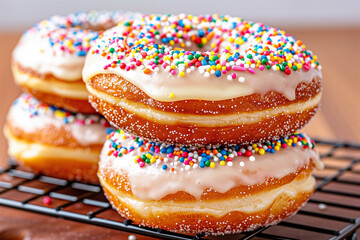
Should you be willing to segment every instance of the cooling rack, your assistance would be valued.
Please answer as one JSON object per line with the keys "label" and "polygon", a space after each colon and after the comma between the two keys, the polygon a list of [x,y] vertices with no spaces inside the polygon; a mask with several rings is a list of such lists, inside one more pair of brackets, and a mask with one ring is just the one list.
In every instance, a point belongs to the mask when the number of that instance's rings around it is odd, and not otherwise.
{"label": "cooling rack", "polygon": [[[120,217],[111,207],[104,196],[100,186],[54,178],[43,175],[37,175],[21,170],[10,161],[8,168],[0,169],[0,205],[4,206],[70,220],[148,236],[160,239],[279,239],[348,239],[355,240],[357,236],[357,230],[360,226],[360,143],[352,143],[317,139],[316,142],[325,166],[325,170],[314,173],[317,181],[316,190],[305,207],[292,217],[274,226],[261,228],[244,234],[230,235],[216,238],[202,233],[192,236],[173,233],[159,229],[152,229],[135,225],[132,221]],[[47,202],[51,198],[51,203]]]}

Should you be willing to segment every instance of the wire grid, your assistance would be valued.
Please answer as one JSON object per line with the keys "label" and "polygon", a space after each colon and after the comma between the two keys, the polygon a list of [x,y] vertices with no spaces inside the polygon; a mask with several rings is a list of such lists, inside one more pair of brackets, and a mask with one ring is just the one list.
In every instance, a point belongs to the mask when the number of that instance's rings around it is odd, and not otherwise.
{"label": "wire grid", "polygon": [[[307,205],[294,216],[274,226],[260,228],[252,232],[221,237],[220,239],[348,239],[356,240],[357,236],[356,230],[360,227],[360,143],[351,143],[322,140],[317,139],[316,142],[325,166],[325,170],[314,173],[317,181],[316,191],[312,196]],[[42,175],[37,175],[17,169],[16,164],[10,164],[8,168],[0,170],[0,205],[23,210],[95,225],[149,236],[161,239],[216,239],[203,233],[192,236],[173,233],[159,229],[152,229],[135,225],[131,220],[125,219],[118,215],[105,198],[100,186],[54,178]],[[51,199],[51,204],[47,204],[44,200],[48,195]]]}

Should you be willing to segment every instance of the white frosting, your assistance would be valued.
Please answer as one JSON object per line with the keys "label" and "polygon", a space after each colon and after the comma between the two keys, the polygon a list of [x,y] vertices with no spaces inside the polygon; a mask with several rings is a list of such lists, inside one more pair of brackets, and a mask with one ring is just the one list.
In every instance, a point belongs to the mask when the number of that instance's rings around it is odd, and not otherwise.
{"label": "white frosting", "polygon": [[[237,81],[231,81],[227,80],[225,75],[219,78],[214,76],[206,77],[198,71],[194,71],[182,77],[174,76],[169,73],[164,71],[154,72],[151,74],[145,74],[142,70],[138,69],[127,71],[118,68],[109,68],[104,71],[104,66],[110,61],[100,55],[92,54],[88,54],[85,63],[83,70],[83,79],[86,82],[94,76],[100,74],[116,74],[122,77],[139,88],[152,98],[161,101],[171,101],[195,99],[208,100],[222,100],[245,96],[257,93],[264,95],[271,91],[280,93],[290,100],[295,99],[295,90],[298,84],[302,83],[309,83],[315,78],[322,77],[321,71],[312,68],[308,72],[302,71],[293,72],[291,76],[287,76],[283,72],[270,70],[256,71],[256,75],[248,72],[236,72],[239,77],[244,77],[245,81],[241,83]],[[170,98],[170,94],[175,94]],[[115,82],[114,80],[108,80]]]}
{"label": "white frosting", "polygon": [[71,132],[75,139],[80,143],[84,145],[99,144],[103,144],[106,138],[106,133],[105,128],[101,124],[83,125],[79,125],[75,123],[70,124],[70,126]]}
{"label": "white frosting", "polygon": [[56,77],[63,80],[70,81],[77,81],[82,79],[81,73],[85,59],[84,57],[80,57],[75,54],[67,54],[67,53],[58,51],[56,54],[49,43],[49,39],[42,37],[39,33],[35,32],[29,32],[23,35],[20,40],[13,52],[13,60],[18,63],[25,68],[31,69],[36,72],[42,74],[51,74]]}
{"label": "white frosting", "polygon": [[[274,178],[280,179],[310,163],[310,159],[314,162],[317,168],[322,168],[322,164],[316,151],[299,146],[282,149],[274,154],[256,155],[254,159],[241,156],[234,157],[232,161],[232,166],[218,166],[214,168],[195,168],[181,164],[177,161],[173,160],[164,161],[170,168],[174,166],[176,171],[162,170],[162,161],[158,164],[150,164],[143,168],[134,163],[135,156],[137,155],[136,151],[131,152],[121,157],[107,156],[110,140],[108,140],[105,144],[100,157],[100,172],[108,168],[119,173],[127,174],[132,193],[137,198],[143,200],[158,200],[168,195],[183,191],[189,193],[197,199],[200,199],[203,194],[206,194],[206,190],[211,189],[220,193],[224,193],[239,185],[253,185],[260,184],[267,180]],[[126,142],[121,144],[126,147]]]}
{"label": "white frosting", "polygon": [[11,108],[8,114],[8,121],[14,126],[20,129],[25,132],[32,133],[44,128],[44,127],[59,128],[64,128],[68,132],[76,139],[78,143],[84,146],[88,146],[94,144],[101,144],[105,142],[106,136],[106,129],[101,123],[87,124],[81,125],[75,122],[77,121],[65,124],[63,119],[55,116],[51,111],[47,112],[39,111],[39,115],[31,115],[28,111],[24,110],[24,108],[21,103],[15,103]]}
{"label": "white frosting", "polygon": [[[311,57],[304,57],[303,53],[306,49],[302,43],[296,44],[296,39],[279,30],[257,23],[251,23],[246,34],[240,32],[248,22],[238,18],[226,16],[227,21],[216,15],[204,16],[212,18],[216,22],[201,21],[201,17],[181,15],[157,15],[151,16],[145,15],[139,18],[135,18],[132,24],[121,24],[104,32],[103,36],[96,40],[86,58],[83,73],[83,78],[85,82],[97,74],[116,74],[138,87],[152,98],[161,101],[172,101],[193,99],[212,100],[224,100],[258,93],[263,95],[271,91],[280,93],[290,100],[295,99],[295,90],[299,83],[310,83],[313,79],[322,77],[321,66],[316,65],[311,52]],[[187,56],[189,51],[194,51],[191,60],[197,54],[217,57],[216,68],[211,69],[210,62],[196,67]],[[200,35],[200,30],[205,38],[213,35],[201,49],[189,39]],[[286,56],[290,73],[290,76],[279,70],[278,53],[281,57]],[[159,45],[163,52],[156,57],[163,62],[154,63],[155,44]],[[312,62],[312,66],[296,70],[291,69],[292,64],[308,64]],[[177,44],[162,42],[160,35],[175,38]],[[269,71],[263,65],[259,68],[255,66],[262,61],[263,56],[272,67]],[[191,25],[192,30],[188,31],[177,25],[181,20],[183,24]],[[246,37],[239,45],[233,41],[238,37]],[[285,44],[280,48],[274,47],[273,43],[281,43]],[[215,72],[220,69],[224,69],[222,73],[216,77]],[[270,51],[275,58],[270,57],[268,53],[264,55],[264,51]],[[158,31],[159,35],[154,35],[153,31]],[[120,63],[126,65],[122,70]],[[209,47],[214,44],[219,47]],[[231,55],[233,60],[228,60]],[[146,67],[148,72],[144,73]],[[251,57],[247,58],[249,53]]]}
{"label": "white frosting", "polygon": [[[90,46],[98,36],[99,33],[96,31],[107,29],[115,25],[120,21],[124,21],[124,19],[129,19],[139,14],[137,13],[115,11],[111,12],[105,11],[93,11],[91,12],[78,12],[63,16],[54,16],[47,20],[41,21],[25,32],[13,52],[13,60],[24,68],[28,68],[41,75],[51,74],[57,78],[66,81],[77,81],[82,79],[82,70],[84,63],[86,54]],[[77,44],[82,45],[79,49]],[[83,29],[91,29],[88,31]]]}

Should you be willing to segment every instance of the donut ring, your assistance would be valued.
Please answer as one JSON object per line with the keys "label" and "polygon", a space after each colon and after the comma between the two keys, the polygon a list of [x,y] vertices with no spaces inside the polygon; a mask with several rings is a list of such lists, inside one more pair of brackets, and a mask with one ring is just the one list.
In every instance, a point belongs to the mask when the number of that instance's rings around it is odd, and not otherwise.
{"label": "donut ring", "polygon": [[79,12],[65,16],[54,16],[47,20],[42,21],[35,25],[24,33],[13,52],[12,68],[14,77],[17,84],[21,86],[23,90],[28,92],[43,102],[75,112],[88,113],[95,113],[95,111],[88,102],[88,95],[85,87],[83,83],[81,74],[85,58],[90,46],[99,35],[100,31],[107,29],[115,25],[119,21],[124,19],[126,15],[120,12]]}
{"label": "donut ring", "polygon": [[97,115],[91,115],[75,114],[40,102],[34,98],[29,94],[22,94],[14,103],[9,111],[5,128],[5,135],[9,143],[8,153],[12,157],[24,168],[51,176],[65,179],[83,181],[93,183],[98,183],[98,179],[96,175],[100,152],[106,137],[109,125],[106,120]]}
{"label": "donut ring", "polygon": [[90,95],[89,99],[93,106],[117,127],[139,136],[158,141],[185,144],[236,144],[262,141],[279,138],[301,129],[314,115],[318,108],[321,96],[321,67],[317,61],[317,57],[301,43],[284,32],[264,25],[226,16],[211,15],[197,17],[185,15],[173,16],[150,15],[127,22],[122,22],[116,27],[105,32],[94,45],[87,56],[83,72],[83,77]]}
{"label": "donut ring", "polygon": [[137,224],[155,228],[184,233],[192,233],[205,232],[215,235],[241,232],[253,230],[261,226],[272,225],[295,213],[309,198],[315,187],[315,180],[311,175],[313,167],[322,168],[318,153],[313,149],[314,145],[305,134],[295,134],[277,141],[245,146],[223,147],[216,148],[210,147],[199,148],[149,142],[141,138],[134,137],[119,130],[110,134],[101,154],[98,175],[106,195],[111,203],[121,215],[132,220]]}

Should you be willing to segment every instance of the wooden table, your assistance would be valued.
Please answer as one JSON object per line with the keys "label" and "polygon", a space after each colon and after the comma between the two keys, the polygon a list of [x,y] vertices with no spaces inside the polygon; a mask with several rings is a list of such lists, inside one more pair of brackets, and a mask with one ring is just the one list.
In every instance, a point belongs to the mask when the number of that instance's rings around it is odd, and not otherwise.
{"label": "wooden table", "polygon": [[[314,137],[331,138],[352,141],[360,141],[360,57],[360,29],[318,29],[306,30],[297,29],[287,31],[307,44],[307,47],[316,53],[323,68],[324,79],[323,83],[324,91],[321,109],[314,119],[303,131]],[[0,206],[0,238],[11,236],[19,237],[27,234],[40,239],[59,238],[70,239],[108,239],[112,238],[127,239],[128,233],[121,232],[53,218],[6,208]],[[21,34],[0,34],[0,80],[1,84],[0,95],[2,102],[0,106],[0,126],[4,125],[6,114],[14,99],[20,94],[20,90],[14,84],[10,68],[11,52]],[[7,159],[6,149],[7,145],[4,136],[0,135],[0,166],[6,165]],[[61,235],[54,235],[53,232],[61,232]],[[151,239],[140,236],[136,239]]]}

